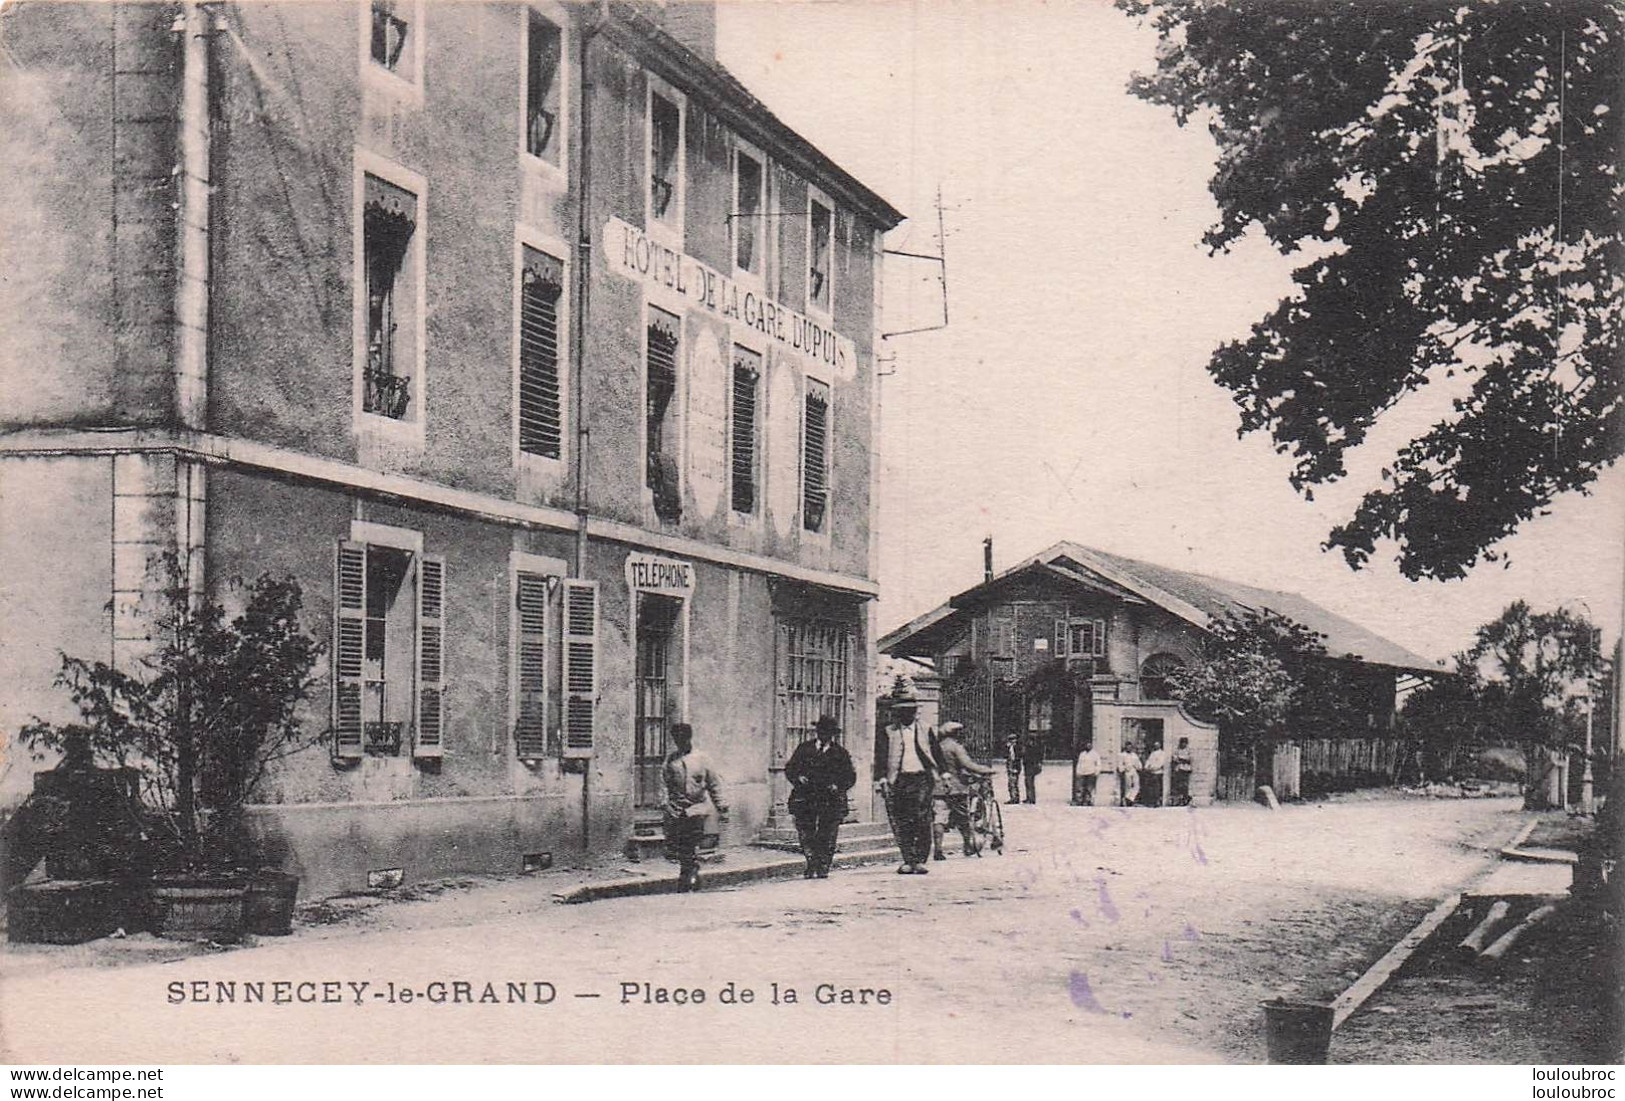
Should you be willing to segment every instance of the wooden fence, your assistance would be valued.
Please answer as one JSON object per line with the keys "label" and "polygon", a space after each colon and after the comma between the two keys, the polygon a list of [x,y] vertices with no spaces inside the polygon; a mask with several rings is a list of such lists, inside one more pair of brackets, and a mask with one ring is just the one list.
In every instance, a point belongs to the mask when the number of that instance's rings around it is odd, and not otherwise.
{"label": "wooden fence", "polygon": [[1310,738],[1259,746],[1256,761],[1236,760],[1227,762],[1219,783],[1218,798],[1226,800],[1251,800],[1259,784],[1270,783],[1281,799],[1397,784],[1416,743],[1396,738]]}

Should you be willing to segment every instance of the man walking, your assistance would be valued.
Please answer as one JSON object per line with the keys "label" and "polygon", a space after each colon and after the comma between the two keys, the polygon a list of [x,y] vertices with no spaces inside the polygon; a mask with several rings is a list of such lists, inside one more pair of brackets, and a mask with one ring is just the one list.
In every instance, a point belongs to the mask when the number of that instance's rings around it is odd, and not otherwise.
{"label": "man walking", "polygon": [[814,739],[799,744],[786,764],[785,776],[792,789],[787,806],[795,822],[802,851],[807,860],[804,878],[827,878],[836,849],[839,825],[847,814],[847,792],[855,785],[856,775],[850,754],[834,740],[840,732],[837,720],[825,714],[816,721]]}
{"label": "man walking", "polygon": [[1042,770],[1044,758],[1044,739],[1039,733],[1030,731],[1022,739],[1021,752],[1025,793],[1025,804],[1036,804],[1036,776]]}
{"label": "man walking", "polygon": [[937,766],[930,732],[917,722],[917,699],[911,686],[904,680],[892,692],[887,736],[887,764],[882,790],[902,858],[898,874],[928,874],[925,863],[930,857],[934,783]]}
{"label": "man walking", "polygon": [[723,820],[728,813],[717,774],[704,754],[693,749],[693,730],[689,723],[675,723],[669,730],[673,748],[665,760],[663,773],[666,791],[664,818],[668,854],[679,862],[679,892],[688,892],[698,889],[699,875],[698,847],[708,817],[713,811]]}

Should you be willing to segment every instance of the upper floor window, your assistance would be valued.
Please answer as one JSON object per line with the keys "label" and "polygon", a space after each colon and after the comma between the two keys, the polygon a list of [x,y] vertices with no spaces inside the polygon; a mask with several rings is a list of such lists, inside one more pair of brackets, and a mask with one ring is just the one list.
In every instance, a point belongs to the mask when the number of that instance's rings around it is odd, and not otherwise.
{"label": "upper floor window", "polygon": [[562,260],[527,245],[521,247],[518,391],[519,451],[558,460],[562,452],[562,408],[560,374],[560,305],[564,281],[564,266]]}
{"label": "upper floor window", "polygon": [[370,0],[369,55],[373,64],[411,83],[418,83],[421,60],[422,9],[421,0]]}
{"label": "upper floor window", "polygon": [[676,520],[681,512],[679,448],[676,395],[680,340],[680,322],[676,316],[650,305],[646,335],[646,405],[645,450],[646,483],[652,492],[656,513],[662,520]]}
{"label": "upper floor window", "polygon": [[650,229],[660,226],[679,234],[683,227],[683,186],[682,139],[683,113],[681,104],[675,93],[668,94],[664,89],[651,86],[648,102],[648,212]]}
{"label": "upper floor window", "polygon": [[733,352],[732,377],[732,402],[730,434],[731,449],[731,504],[735,512],[749,514],[756,512],[758,493],[759,416],[758,411],[762,358],[761,353],[735,345]]}
{"label": "upper floor window", "polygon": [[420,350],[418,284],[421,277],[414,241],[417,232],[418,196],[369,172],[364,177],[362,262],[365,287],[365,355],[362,367],[362,410],[397,420],[416,420],[418,397],[413,391],[417,376]]}
{"label": "upper floor window", "polygon": [[830,390],[826,383],[809,378],[806,382],[803,423],[803,489],[802,500],[803,529],[817,533],[826,531],[830,489],[829,452],[830,424]]}
{"label": "upper floor window", "polygon": [[810,192],[808,212],[808,244],[807,249],[808,265],[807,302],[809,310],[830,313],[832,300],[833,268],[833,213],[831,207],[815,192]]}
{"label": "upper floor window", "polygon": [[760,276],[765,270],[764,256],[766,237],[764,225],[766,175],[761,159],[752,152],[740,147],[734,154],[734,205],[731,220],[734,248],[734,267],[739,272]]}
{"label": "upper floor window", "polygon": [[526,71],[526,98],[524,148],[526,153],[556,166],[561,164],[562,130],[562,87],[563,35],[559,26],[533,10],[528,10],[525,43]]}

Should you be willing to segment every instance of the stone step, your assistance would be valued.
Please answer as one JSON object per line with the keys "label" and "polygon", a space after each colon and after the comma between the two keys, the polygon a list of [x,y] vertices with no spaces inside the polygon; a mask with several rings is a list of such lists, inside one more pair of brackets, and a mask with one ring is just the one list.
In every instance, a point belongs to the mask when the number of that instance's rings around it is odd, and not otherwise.
{"label": "stone step", "polygon": [[[879,841],[889,841],[892,836],[888,825],[882,821],[878,823],[857,823],[843,824],[840,829],[840,836],[842,840],[850,838],[863,838]],[[798,842],[798,832],[792,827],[763,828],[759,834],[756,843],[760,845],[788,844],[794,847]]]}
{"label": "stone step", "polygon": [[[877,832],[864,826],[843,827],[838,835],[836,851],[842,853],[873,851],[896,852],[895,841],[887,828],[883,826]],[[782,836],[784,831],[766,831],[755,843],[754,848],[788,852],[800,852],[799,841],[791,830],[788,837]]]}

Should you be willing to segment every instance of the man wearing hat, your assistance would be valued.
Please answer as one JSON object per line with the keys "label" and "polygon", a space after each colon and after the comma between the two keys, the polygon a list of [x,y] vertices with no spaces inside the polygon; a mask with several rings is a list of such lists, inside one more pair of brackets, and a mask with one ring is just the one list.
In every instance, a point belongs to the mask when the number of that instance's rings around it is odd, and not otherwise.
{"label": "man wearing hat", "polygon": [[817,720],[814,739],[802,742],[792,754],[786,767],[785,776],[791,787],[788,808],[796,824],[801,848],[806,858],[805,878],[827,878],[836,849],[839,825],[847,813],[847,792],[855,785],[856,775],[850,754],[834,740],[840,732],[838,722],[827,714]]}
{"label": "man wearing hat", "polygon": [[886,734],[887,764],[881,790],[902,857],[898,874],[928,874],[926,863],[931,854],[934,784],[938,765],[931,732],[917,722],[917,699],[912,685],[900,677],[890,697],[889,718]]}

